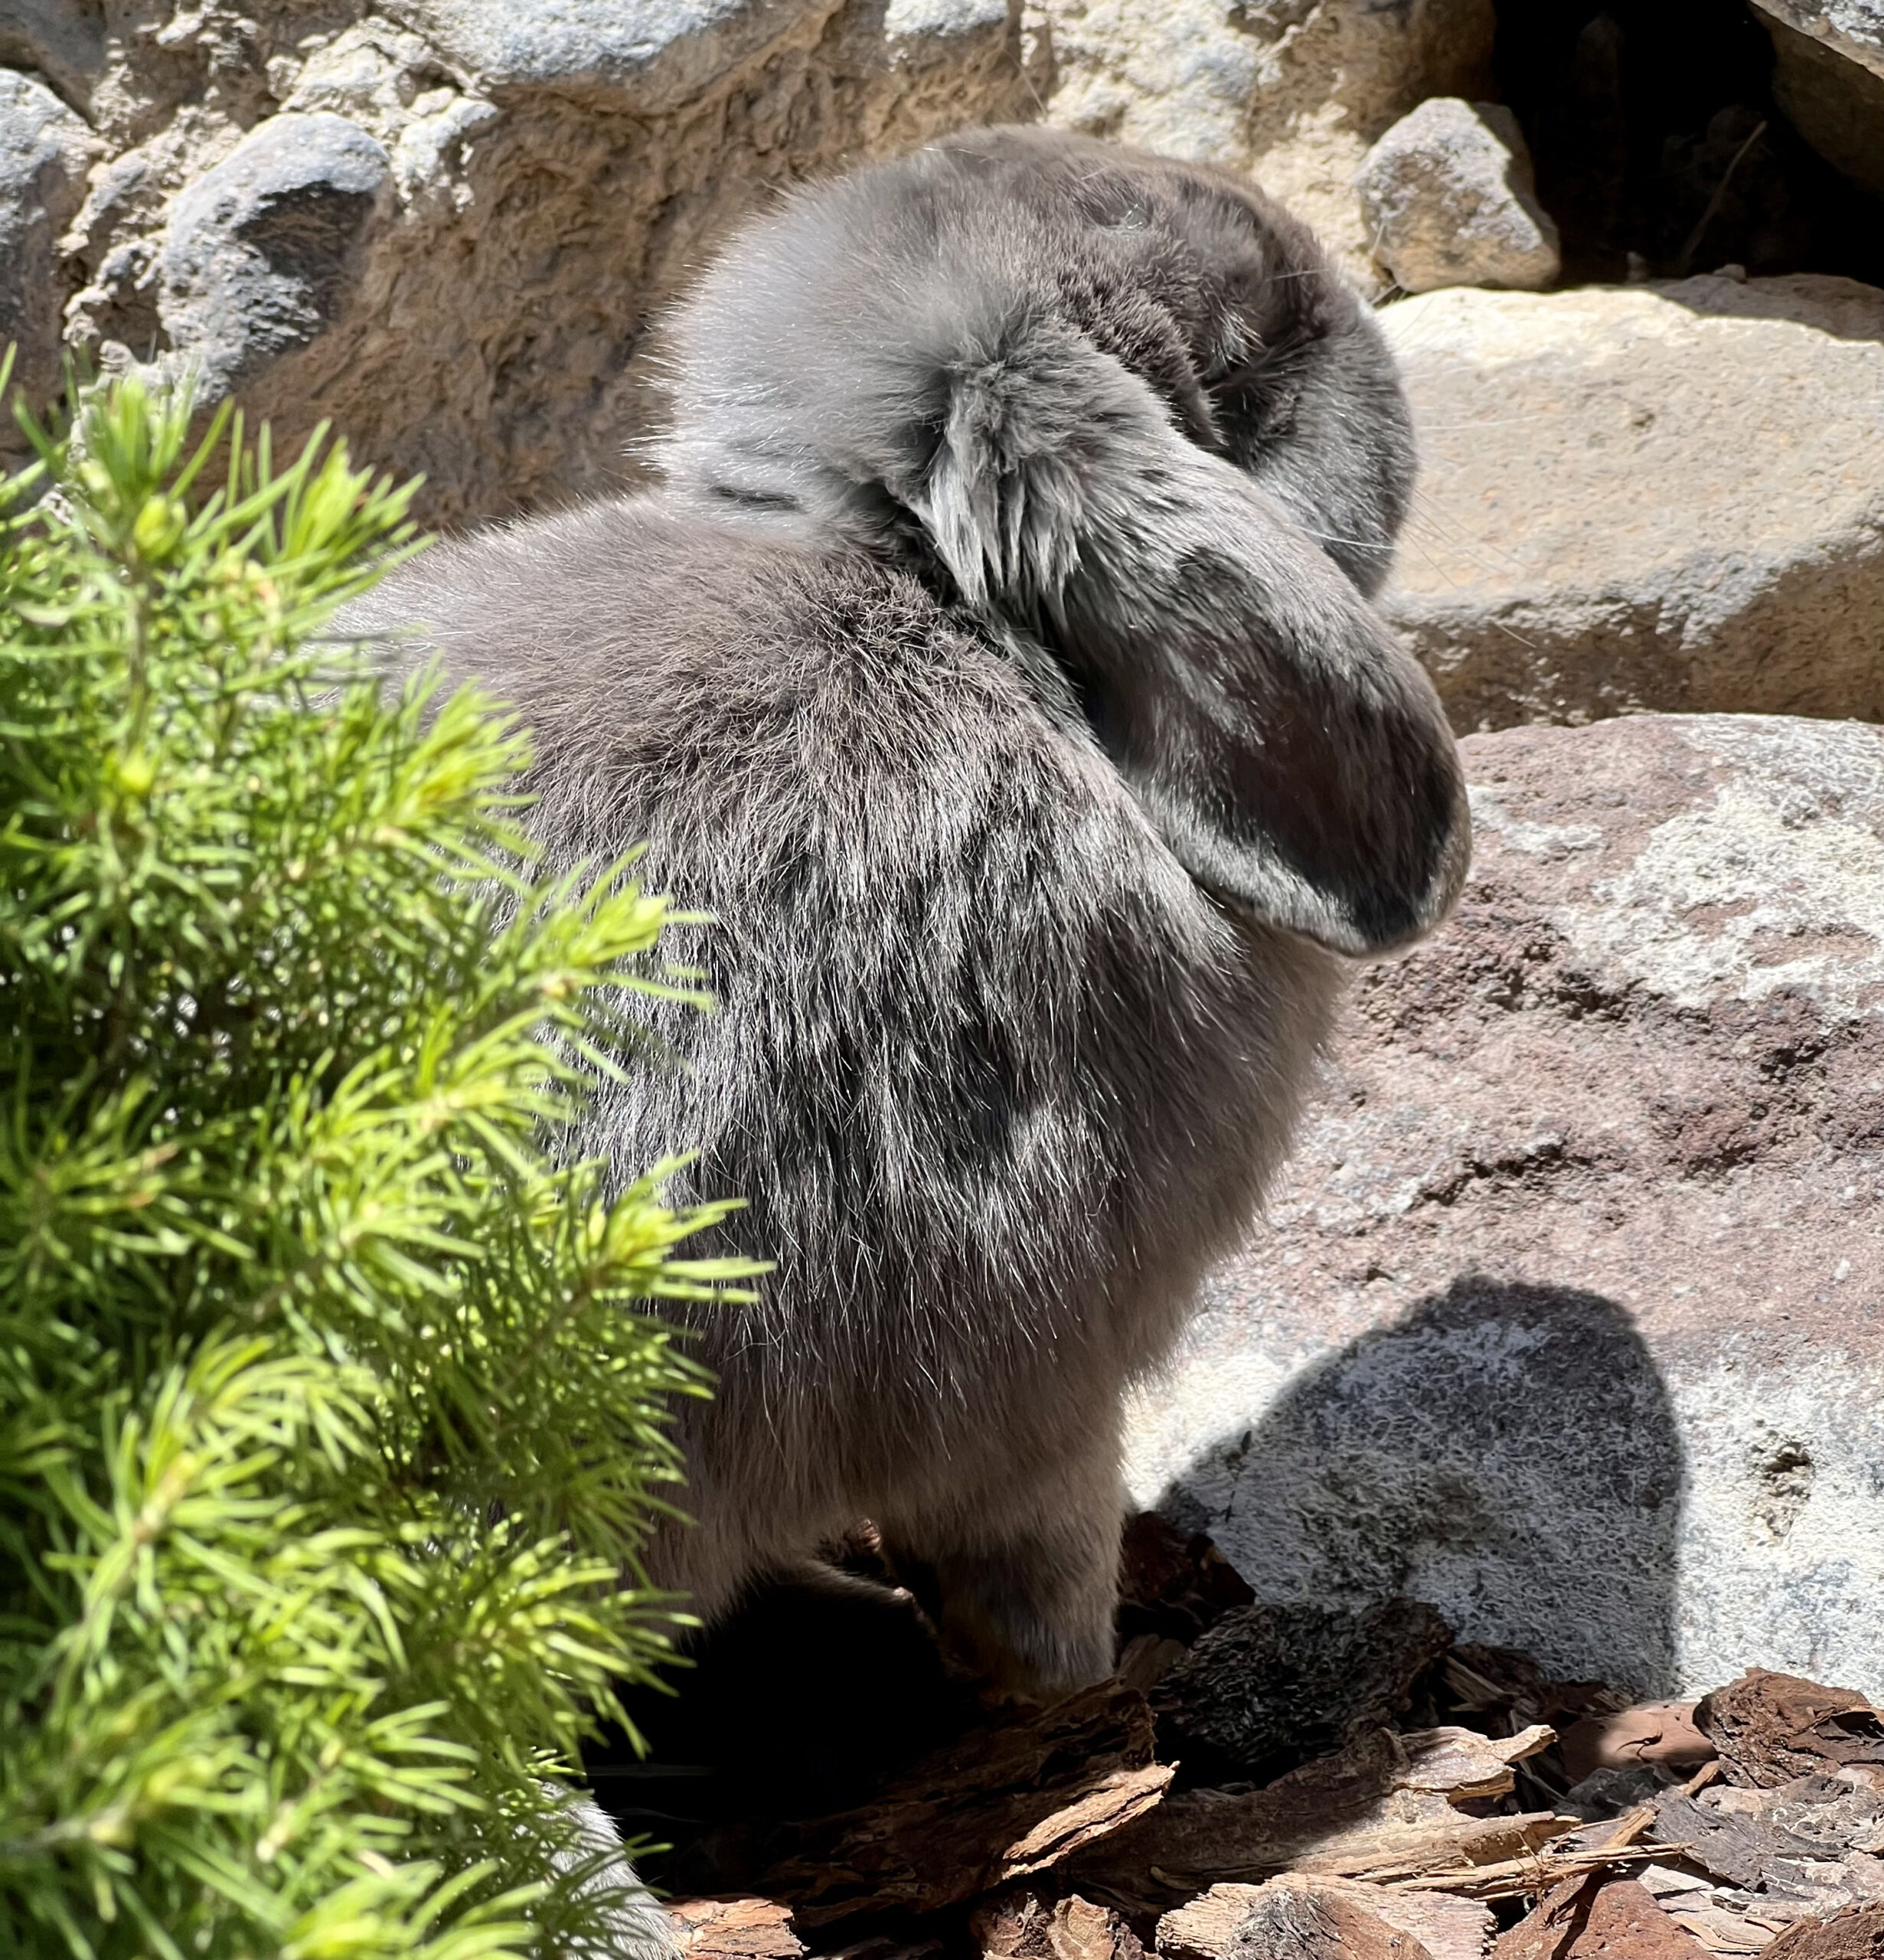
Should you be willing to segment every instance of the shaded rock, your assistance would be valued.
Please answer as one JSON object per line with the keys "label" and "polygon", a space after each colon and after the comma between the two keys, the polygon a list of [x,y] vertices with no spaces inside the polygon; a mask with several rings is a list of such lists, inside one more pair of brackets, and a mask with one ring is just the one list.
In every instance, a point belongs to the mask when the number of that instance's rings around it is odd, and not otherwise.
{"label": "shaded rock", "polygon": [[1557,226],[1537,202],[1530,155],[1514,115],[1502,106],[1435,96],[1396,123],[1368,152],[1355,183],[1372,250],[1402,289],[1414,294],[1454,285],[1541,289],[1555,283],[1560,269]]}
{"label": "shaded rock", "polygon": [[1314,1756],[1328,1753],[1393,1720],[1409,1707],[1414,1682],[1450,1646],[1451,1633],[1438,1612],[1415,1601],[1395,1599],[1348,1611],[1308,1602],[1292,1606],[1252,1605],[1236,1609],[1218,1622],[1164,1677],[1151,1700],[1173,1754],[1197,1774],[1203,1752],[1229,1773],[1265,1782]]}
{"label": "shaded rock", "polygon": [[106,63],[105,13],[102,0],[0,0],[0,62],[9,67],[38,70],[67,96],[82,100]]}
{"label": "shaded rock", "polygon": [[197,370],[203,400],[213,403],[259,374],[279,355],[312,341],[341,314],[361,276],[362,241],[391,165],[385,149],[358,125],[332,113],[288,113],[266,120],[223,162],[191,185],[175,203],[162,252],[162,318],[175,350]]}
{"label": "shaded rock", "polygon": [[1389,307],[1380,316],[1399,357],[1421,436],[1420,494],[1387,608],[1439,685],[1456,727],[1500,727],[1527,720],[1579,720],[1641,707],[1884,716],[1884,292],[1843,279],[1804,276],[1742,282],[1711,276],[1658,286],[1532,296],[1451,289]]}
{"label": "shaded rock", "polygon": [[[84,123],[44,86],[31,77],[0,68],[0,350],[11,341],[18,346],[12,381],[35,401],[56,391],[60,380],[60,307],[73,285],[62,275],[57,242],[80,207],[95,142]],[[12,449],[16,433],[9,413],[0,430],[0,449]]]}
{"label": "shaded rock", "polygon": [[1774,47],[1762,14],[1743,0],[1590,0],[1589,5],[1500,7],[1497,72],[1499,98],[1517,114],[1531,147],[1541,200],[1561,227],[1566,284],[1624,281],[1635,266],[1652,276],[1680,278],[1733,263],[1759,276],[1812,270],[1884,285],[1884,227],[1876,204],[1807,144],[1774,100]]}
{"label": "shaded rock", "polygon": [[1773,86],[1775,100],[1796,128],[1827,161],[1876,198],[1884,198],[1884,6],[1877,0],[1753,0],[1771,35],[1775,60]]}
{"label": "shaded rock", "polygon": [[1249,173],[1311,224],[1349,273],[1371,289],[1380,283],[1352,184],[1368,149],[1398,119],[1429,96],[1484,94],[1489,88],[1494,19],[1491,0],[1409,0],[1389,6],[1308,6],[1297,0],[1252,0],[1230,7],[1219,0],[1038,0],[1026,11],[1048,121]]}
{"label": "shaded rock", "polygon": [[1187,1530],[1208,1530],[1262,1599],[1336,1602],[1409,1596],[1430,1600],[1464,1638],[1526,1649],[1559,1678],[1604,1679],[1641,1697],[1706,1690],[1752,1662],[1824,1674],[1873,1694],[1884,1681],[1884,730],[1777,717],[1649,717],[1468,737],[1477,860],[1458,918],[1433,943],[1365,977],[1339,1034],[1325,1089],[1260,1230],[1214,1280],[1177,1366],[1142,1396],[1130,1422],[1130,1485]]}

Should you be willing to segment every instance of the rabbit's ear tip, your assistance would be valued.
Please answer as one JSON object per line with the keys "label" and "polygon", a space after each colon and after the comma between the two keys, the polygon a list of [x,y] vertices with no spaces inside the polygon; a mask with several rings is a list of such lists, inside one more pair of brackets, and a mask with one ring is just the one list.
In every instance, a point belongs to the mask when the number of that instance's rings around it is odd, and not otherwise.
{"label": "rabbit's ear tip", "polygon": [[1430,812],[1402,812],[1369,828],[1397,830],[1397,837],[1382,837],[1383,848],[1337,874],[1278,848],[1278,840],[1266,838],[1239,850],[1226,851],[1222,839],[1199,834],[1194,819],[1173,821],[1170,812],[1160,826],[1172,848],[1198,882],[1229,910],[1305,938],[1346,959],[1370,960],[1390,957],[1418,944],[1443,925],[1455,905],[1470,865],[1470,822],[1461,793],[1448,816],[1436,822]]}

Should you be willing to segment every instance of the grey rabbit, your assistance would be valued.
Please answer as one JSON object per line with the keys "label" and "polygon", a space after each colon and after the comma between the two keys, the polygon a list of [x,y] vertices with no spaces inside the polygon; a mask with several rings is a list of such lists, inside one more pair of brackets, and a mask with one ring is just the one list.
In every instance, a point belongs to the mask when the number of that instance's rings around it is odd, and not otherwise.
{"label": "grey rabbit", "polygon": [[674,1195],[745,1199],[713,1246],[776,1262],[753,1302],[690,1312],[717,1397],[680,1413],[695,1526],[661,1533],[648,1563],[708,1618],[867,1515],[896,1566],[929,1574],[945,1638],[1006,1690],[1051,1697],[1109,1672],[1120,1524],[1122,1396],[1173,1344],[1204,1271],[1245,1234],[1295,1125],[1350,960],[1407,946],[1442,919],[1464,875],[1469,835],[1457,753],[1432,686],[1370,609],[1410,495],[1410,423],[1382,337],[1301,224],[1236,178],[1069,134],[974,129],[793,195],[739,234],[670,322],[672,427],[655,447],[663,487],[495,529],[432,550],[352,611],[349,632],[423,626],[397,659],[427,655],[517,704],[537,735],[530,823],[556,864],[606,858],[645,838],[648,883],[715,921],[688,937],[718,1011],[664,1013],[674,1060],[605,1089],[587,1142],[629,1176],[669,1152],[697,1151]]}

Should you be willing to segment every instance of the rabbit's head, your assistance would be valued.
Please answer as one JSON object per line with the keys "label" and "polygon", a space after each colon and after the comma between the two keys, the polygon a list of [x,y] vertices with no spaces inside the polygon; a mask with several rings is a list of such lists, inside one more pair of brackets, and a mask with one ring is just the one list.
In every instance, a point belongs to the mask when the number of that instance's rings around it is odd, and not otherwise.
{"label": "rabbit's head", "polygon": [[1431,685],[1364,603],[1385,577],[1412,479],[1411,426],[1389,354],[1370,315],[1298,222],[1228,175],[1056,132],[972,130],[798,195],[740,236],[673,322],[674,430],[661,452],[671,482],[723,512],[796,513],[842,545],[896,559],[999,631],[1042,645],[1069,675],[1092,730],[1180,863],[1230,906],[1352,953],[1376,953],[1419,936],[1443,916],[1464,876],[1468,836],[1457,755]]}

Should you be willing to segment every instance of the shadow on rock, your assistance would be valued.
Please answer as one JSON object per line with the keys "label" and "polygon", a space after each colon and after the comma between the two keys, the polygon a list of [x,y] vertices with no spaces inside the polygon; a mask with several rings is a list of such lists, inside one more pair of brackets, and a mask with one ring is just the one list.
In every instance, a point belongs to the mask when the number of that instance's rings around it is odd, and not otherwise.
{"label": "shadow on rock", "polygon": [[1570,1289],[1468,1277],[1314,1366],[1285,1390],[1257,1425],[1203,1449],[1164,1490],[1158,1508],[1183,1527],[1210,1533],[1262,1601],[1360,1604],[1402,1595],[1436,1605],[1464,1640],[1523,1649],[1562,1677],[1596,1677],[1641,1696],[1669,1692],[1674,1682],[1676,1558],[1685,1478],[1683,1452],[1667,1390],[1628,1315],[1610,1299]]}

